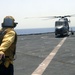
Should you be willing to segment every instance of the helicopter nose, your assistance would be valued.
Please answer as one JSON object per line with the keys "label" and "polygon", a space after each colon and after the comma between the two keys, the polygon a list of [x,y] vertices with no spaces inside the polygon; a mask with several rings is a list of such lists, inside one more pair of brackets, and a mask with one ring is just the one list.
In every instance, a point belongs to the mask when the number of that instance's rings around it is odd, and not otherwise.
{"label": "helicopter nose", "polygon": [[55,28],[60,29],[64,27],[62,26],[59,26]]}

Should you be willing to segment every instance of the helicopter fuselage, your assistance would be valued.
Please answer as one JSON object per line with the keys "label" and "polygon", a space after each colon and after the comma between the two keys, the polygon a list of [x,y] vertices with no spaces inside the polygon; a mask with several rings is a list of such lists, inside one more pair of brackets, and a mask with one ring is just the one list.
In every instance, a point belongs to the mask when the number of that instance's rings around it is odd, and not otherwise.
{"label": "helicopter fuselage", "polygon": [[55,33],[56,37],[58,35],[62,36],[60,35],[68,35],[69,31],[69,25],[68,21],[63,19],[64,20],[59,20],[55,22]]}

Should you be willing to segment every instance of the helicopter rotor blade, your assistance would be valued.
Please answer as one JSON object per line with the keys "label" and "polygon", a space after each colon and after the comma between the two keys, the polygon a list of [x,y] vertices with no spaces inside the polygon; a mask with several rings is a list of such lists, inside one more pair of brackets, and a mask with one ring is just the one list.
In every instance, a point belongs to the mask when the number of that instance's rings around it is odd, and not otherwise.
{"label": "helicopter rotor blade", "polygon": [[67,15],[63,16],[51,16],[39,17],[25,17],[24,19],[36,18],[41,18],[49,20],[48,19],[60,18],[71,17],[75,17],[75,14],[71,15]]}
{"label": "helicopter rotor blade", "polygon": [[75,14],[71,15],[66,15],[62,17],[71,17],[75,16]]}
{"label": "helicopter rotor blade", "polygon": [[48,16],[44,17],[26,17],[23,19],[31,19],[36,18],[40,18],[44,20],[54,19],[56,17],[51,16]]}

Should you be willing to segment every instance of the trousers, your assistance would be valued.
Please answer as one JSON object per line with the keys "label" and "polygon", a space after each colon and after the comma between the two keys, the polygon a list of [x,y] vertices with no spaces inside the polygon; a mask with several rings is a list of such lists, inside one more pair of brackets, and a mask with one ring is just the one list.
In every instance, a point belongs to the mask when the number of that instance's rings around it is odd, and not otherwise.
{"label": "trousers", "polygon": [[13,64],[11,64],[7,67],[4,67],[6,66],[2,63],[1,65],[0,63],[0,75],[14,75],[14,69]]}

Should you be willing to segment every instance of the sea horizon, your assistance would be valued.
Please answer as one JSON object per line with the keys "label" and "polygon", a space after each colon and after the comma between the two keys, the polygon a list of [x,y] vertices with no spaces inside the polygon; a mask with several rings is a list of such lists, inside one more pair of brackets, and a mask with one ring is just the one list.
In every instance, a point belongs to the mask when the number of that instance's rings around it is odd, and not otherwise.
{"label": "sea horizon", "polygon": [[[35,28],[23,29],[15,29],[16,33],[19,35],[31,34],[35,34],[44,33],[55,32],[55,28],[53,27],[49,28]],[[75,27],[70,27],[70,31],[72,29],[74,31],[75,31]]]}

